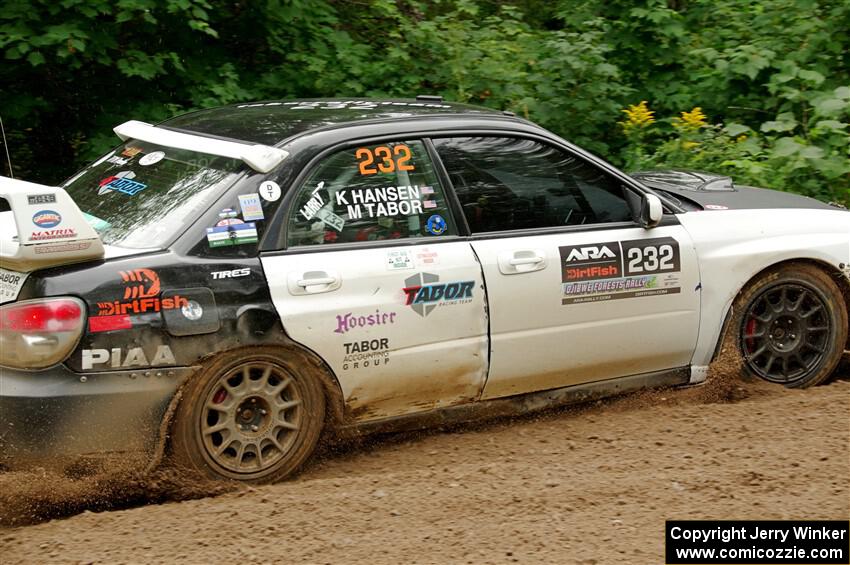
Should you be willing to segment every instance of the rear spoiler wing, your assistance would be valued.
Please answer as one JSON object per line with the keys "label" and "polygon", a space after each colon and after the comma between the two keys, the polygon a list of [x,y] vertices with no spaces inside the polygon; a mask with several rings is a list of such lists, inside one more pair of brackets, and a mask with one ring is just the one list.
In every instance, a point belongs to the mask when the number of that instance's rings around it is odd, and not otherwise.
{"label": "rear spoiler wing", "polygon": [[175,131],[155,126],[141,121],[131,120],[113,128],[116,135],[124,141],[131,139],[135,139],[173,148],[192,150],[213,155],[241,160],[255,171],[262,173],[269,173],[288,157],[289,153],[282,149],[265,145],[252,145]]}
{"label": "rear spoiler wing", "polygon": [[28,272],[47,267],[74,263],[102,258],[104,254],[103,244],[97,233],[88,223],[83,213],[63,188],[42,185],[0,176],[0,197],[8,204],[14,219],[16,235],[10,240],[0,239],[0,267],[21,272]]}

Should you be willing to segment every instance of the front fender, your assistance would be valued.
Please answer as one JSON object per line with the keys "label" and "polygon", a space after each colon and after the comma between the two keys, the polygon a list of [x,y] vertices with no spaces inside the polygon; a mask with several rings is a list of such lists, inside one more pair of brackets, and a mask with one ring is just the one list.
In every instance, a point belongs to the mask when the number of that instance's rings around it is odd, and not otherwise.
{"label": "front fender", "polygon": [[815,261],[835,272],[850,273],[850,212],[841,210],[773,209],[769,210],[739,210],[685,213],[678,217],[693,239],[698,258],[701,278],[701,308],[700,329],[692,366],[707,366],[711,361],[722,333],[724,321],[736,297],[749,281],[767,268],[786,261],[799,260]]}

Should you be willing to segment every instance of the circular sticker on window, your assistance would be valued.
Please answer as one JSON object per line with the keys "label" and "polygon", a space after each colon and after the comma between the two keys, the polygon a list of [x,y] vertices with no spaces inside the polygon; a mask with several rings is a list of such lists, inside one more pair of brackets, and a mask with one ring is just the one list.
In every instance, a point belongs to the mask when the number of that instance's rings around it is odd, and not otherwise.
{"label": "circular sticker on window", "polygon": [[165,153],[161,151],[156,151],[145,155],[139,159],[139,164],[143,166],[147,166],[155,164],[162,160],[165,156]]}
{"label": "circular sticker on window", "polygon": [[277,201],[281,196],[281,191],[280,187],[276,182],[272,181],[264,181],[259,188],[259,193],[262,198],[268,201]]}
{"label": "circular sticker on window", "polygon": [[426,227],[428,232],[434,235],[441,235],[446,231],[448,227],[446,222],[444,218],[440,215],[433,215],[427,220]]}

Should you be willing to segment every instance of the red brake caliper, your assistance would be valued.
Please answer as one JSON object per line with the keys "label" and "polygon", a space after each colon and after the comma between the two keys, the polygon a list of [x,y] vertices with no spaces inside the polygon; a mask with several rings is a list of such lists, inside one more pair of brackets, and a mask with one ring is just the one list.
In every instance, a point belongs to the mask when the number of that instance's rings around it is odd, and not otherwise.
{"label": "red brake caliper", "polygon": [[745,333],[745,346],[748,353],[752,353],[755,349],[755,341],[753,337],[751,337],[755,332],[757,321],[755,318],[751,318],[746,322]]}
{"label": "red brake caliper", "polygon": [[212,402],[214,404],[218,404],[223,402],[227,396],[227,392],[224,388],[220,388],[213,397]]}

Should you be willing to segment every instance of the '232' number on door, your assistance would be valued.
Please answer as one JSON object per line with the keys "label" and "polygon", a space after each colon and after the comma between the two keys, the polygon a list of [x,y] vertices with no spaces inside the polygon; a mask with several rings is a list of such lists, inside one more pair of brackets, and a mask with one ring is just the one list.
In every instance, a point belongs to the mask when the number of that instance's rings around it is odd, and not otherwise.
{"label": "'232' number on door", "polygon": [[372,150],[368,148],[357,148],[355,155],[358,160],[360,174],[365,175],[371,175],[379,172],[384,173],[390,173],[396,171],[410,171],[414,170],[414,166],[408,163],[412,157],[411,152],[408,146],[403,144],[399,144],[392,147],[384,146],[378,146]]}
{"label": "'232' number on door", "polygon": [[672,245],[666,244],[657,246],[635,247],[628,249],[627,253],[628,267],[628,273],[650,273],[660,271],[667,271],[675,269],[674,262],[675,253]]}

